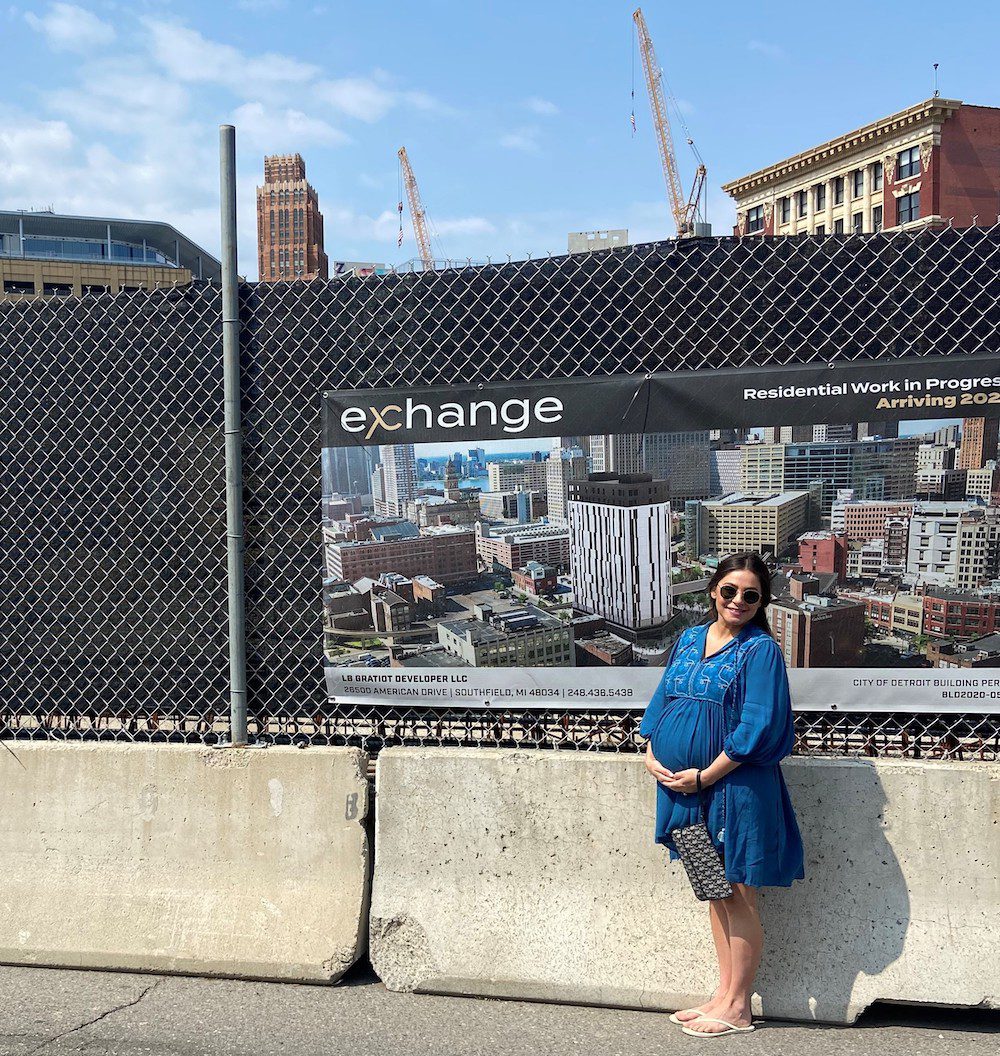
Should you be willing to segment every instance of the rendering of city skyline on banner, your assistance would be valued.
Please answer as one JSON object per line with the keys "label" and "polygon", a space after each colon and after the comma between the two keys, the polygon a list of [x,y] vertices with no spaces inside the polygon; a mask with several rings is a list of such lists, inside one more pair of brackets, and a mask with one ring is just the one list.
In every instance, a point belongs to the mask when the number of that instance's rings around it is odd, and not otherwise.
{"label": "rendering of city skyline on banner", "polygon": [[552,677],[500,678],[498,669],[588,669],[587,676],[564,674],[565,689],[593,693],[628,706],[645,700],[678,634],[708,617],[707,581],[721,557],[744,549],[762,552],[776,568],[769,620],[790,668],[928,669],[939,651],[966,637],[993,631],[992,603],[974,593],[993,577],[1000,523],[996,519],[998,418],[986,418],[551,437],[513,443],[493,438],[448,447],[444,442],[323,449],[323,651],[329,679],[377,686],[378,670],[413,674],[411,685],[465,685],[470,699],[505,699],[504,681],[523,682],[514,697],[553,696]]}

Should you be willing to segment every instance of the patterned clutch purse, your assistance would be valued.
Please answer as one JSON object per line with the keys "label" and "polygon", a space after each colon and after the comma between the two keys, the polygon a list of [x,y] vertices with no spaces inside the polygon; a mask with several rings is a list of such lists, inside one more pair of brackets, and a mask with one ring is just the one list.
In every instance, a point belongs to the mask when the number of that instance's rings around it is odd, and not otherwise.
{"label": "patterned clutch purse", "polygon": [[733,893],[732,886],[726,877],[723,862],[712,841],[706,824],[701,781],[700,770],[697,777],[699,804],[699,821],[692,825],[672,830],[671,835],[697,900],[718,900],[730,897]]}

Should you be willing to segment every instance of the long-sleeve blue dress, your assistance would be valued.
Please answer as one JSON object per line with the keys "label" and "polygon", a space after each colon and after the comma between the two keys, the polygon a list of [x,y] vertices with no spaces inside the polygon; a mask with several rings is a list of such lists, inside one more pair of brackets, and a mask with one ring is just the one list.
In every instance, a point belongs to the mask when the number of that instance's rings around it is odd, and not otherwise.
{"label": "long-sleeve blue dress", "polygon": [[[726,876],[732,882],[755,886],[787,886],[804,876],[802,840],[779,763],[792,749],[795,734],[785,664],[776,641],[761,628],[748,624],[721,649],[706,659],[704,655],[709,623],[685,630],[676,642],[660,682],[644,714],[639,733],[650,738],[653,754],[662,765],[673,771],[707,767],[722,751],[741,765],[706,790],[707,825],[715,847],[723,854]],[[671,860],[679,858],[670,834],[674,829],[698,822],[698,795],[672,791],[657,783],[655,839],[669,848]]]}

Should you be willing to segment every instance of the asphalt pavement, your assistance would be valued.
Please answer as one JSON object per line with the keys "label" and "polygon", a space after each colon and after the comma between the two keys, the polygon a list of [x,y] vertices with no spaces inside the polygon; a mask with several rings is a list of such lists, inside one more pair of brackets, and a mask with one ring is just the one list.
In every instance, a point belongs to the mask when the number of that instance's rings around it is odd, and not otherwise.
{"label": "asphalt pavement", "polygon": [[367,967],[358,967],[337,987],[328,987],[0,966],[0,1053],[4,1056],[70,1056],[349,1056],[431,1056],[524,1056],[528,1054],[626,1056],[693,1053],[714,1048],[760,1056],[925,1056],[996,1056],[1000,1042],[1000,1012],[890,1008],[868,1012],[858,1026],[844,1027],[764,1022],[751,1034],[715,1040],[688,1038],[661,1013],[388,992]]}

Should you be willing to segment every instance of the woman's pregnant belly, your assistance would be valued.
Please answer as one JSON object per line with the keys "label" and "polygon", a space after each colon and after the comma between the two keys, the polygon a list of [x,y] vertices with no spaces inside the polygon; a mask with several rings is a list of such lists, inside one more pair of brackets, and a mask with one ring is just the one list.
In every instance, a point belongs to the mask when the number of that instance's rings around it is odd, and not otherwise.
{"label": "woman's pregnant belly", "polygon": [[722,708],[714,703],[679,697],[668,705],[651,737],[651,743],[654,756],[666,768],[676,771],[693,768],[705,769],[721,752],[724,738]]}

